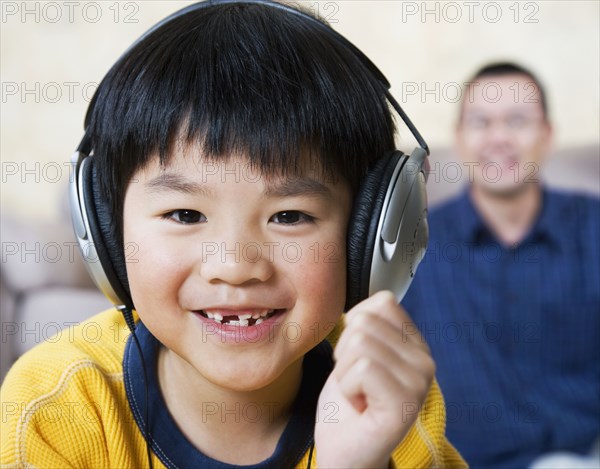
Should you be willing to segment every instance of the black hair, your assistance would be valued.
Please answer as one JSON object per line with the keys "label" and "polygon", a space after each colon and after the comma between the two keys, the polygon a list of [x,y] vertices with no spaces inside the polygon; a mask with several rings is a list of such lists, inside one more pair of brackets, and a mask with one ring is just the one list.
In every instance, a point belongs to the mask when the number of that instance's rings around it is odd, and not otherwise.
{"label": "black hair", "polygon": [[475,82],[481,78],[494,76],[523,75],[527,77],[537,88],[539,92],[539,101],[542,108],[544,118],[547,122],[549,120],[548,111],[548,107],[546,97],[545,88],[535,74],[528,69],[520,65],[513,62],[496,62],[481,67],[472,77],[468,82]]}
{"label": "black hair", "polygon": [[355,190],[369,167],[394,147],[395,126],[382,85],[352,51],[333,38],[327,26],[280,9],[258,4],[222,4],[195,10],[169,21],[134,45],[109,71],[96,92],[86,118],[88,139],[92,148],[101,192],[112,208],[119,238],[122,242],[122,214],[125,192],[131,177],[157,154],[164,165],[176,139],[199,144],[207,159],[224,159],[234,154],[247,156],[250,164],[266,174],[283,174],[296,171],[308,154],[328,174],[344,178]]}

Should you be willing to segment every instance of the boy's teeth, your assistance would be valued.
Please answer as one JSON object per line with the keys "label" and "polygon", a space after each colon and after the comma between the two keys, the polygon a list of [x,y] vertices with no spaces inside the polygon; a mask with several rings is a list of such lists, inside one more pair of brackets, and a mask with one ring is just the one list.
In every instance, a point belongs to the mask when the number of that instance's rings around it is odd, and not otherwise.
{"label": "boy's teeth", "polygon": [[249,324],[248,320],[240,320],[238,321],[229,321],[229,325],[244,327],[247,327]]}
{"label": "boy's teeth", "polygon": [[[240,315],[227,315],[228,318],[238,318],[236,319],[229,319],[227,324],[237,326],[246,327],[250,325],[249,322],[254,319],[253,325],[257,325],[263,322],[270,314],[274,313],[275,310],[271,309],[269,310],[264,310],[259,312],[239,314]],[[215,322],[222,323],[224,316],[220,313],[204,310],[203,312],[207,318],[214,320]]]}

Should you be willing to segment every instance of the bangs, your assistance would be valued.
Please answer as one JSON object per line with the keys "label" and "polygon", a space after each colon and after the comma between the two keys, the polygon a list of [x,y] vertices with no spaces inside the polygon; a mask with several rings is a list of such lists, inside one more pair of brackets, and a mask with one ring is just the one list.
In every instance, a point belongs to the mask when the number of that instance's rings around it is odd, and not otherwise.
{"label": "bangs", "polygon": [[167,164],[175,142],[179,141],[202,148],[204,157],[215,160],[226,159],[231,155],[244,155],[251,165],[268,175],[296,173],[308,160],[317,165],[327,174],[345,178],[355,189],[370,165],[394,148],[394,125],[384,92],[384,88],[357,57],[326,30],[327,26],[316,23],[291,12],[257,4],[224,5],[197,9],[170,21],[147,36],[127,52],[110,70],[98,89],[86,118],[90,140],[98,170],[101,188],[114,203],[117,214],[122,205],[126,185],[136,171],[158,155],[162,164]]}

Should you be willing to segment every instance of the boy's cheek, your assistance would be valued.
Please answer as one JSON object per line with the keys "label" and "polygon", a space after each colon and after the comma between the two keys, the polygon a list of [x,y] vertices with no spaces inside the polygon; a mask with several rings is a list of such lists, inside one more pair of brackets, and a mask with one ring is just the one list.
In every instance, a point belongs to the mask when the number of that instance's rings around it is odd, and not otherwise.
{"label": "boy's cheek", "polygon": [[304,266],[305,292],[306,297],[314,301],[318,302],[319,314],[318,318],[322,324],[321,327],[325,324],[337,323],[344,309],[346,298],[347,279],[346,276],[346,261],[345,256],[340,256],[333,250],[329,248],[325,248],[316,253],[319,257],[318,262],[311,262],[309,266]]}
{"label": "boy's cheek", "polygon": [[346,244],[338,240],[334,240],[330,241],[315,241],[309,245],[306,254],[308,261],[318,265],[324,265],[333,268],[345,270],[346,256],[345,245]]}
{"label": "boy's cheek", "polygon": [[176,285],[184,273],[182,269],[183,265],[178,257],[170,254],[164,245],[154,243],[145,237],[134,241],[135,237],[130,240],[131,245],[135,244],[138,256],[134,259],[125,260],[129,285],[134,303],[138,309],[145,303],[167,304],[175,299],[174,293],[177,289]]}

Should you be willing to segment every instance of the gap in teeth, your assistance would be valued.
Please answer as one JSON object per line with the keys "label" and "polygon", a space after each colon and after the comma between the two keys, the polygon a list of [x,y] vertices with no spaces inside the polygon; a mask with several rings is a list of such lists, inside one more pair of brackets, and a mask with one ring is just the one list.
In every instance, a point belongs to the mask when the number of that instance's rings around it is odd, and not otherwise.
{"label": "gap in teeth", "polygon": [[226,324],[245,327],[259,324],[274,314],[276,310],[265,310],[260,313],[256,313],[248,314],[248,313],[237,315],[228,315],[224,316],[219,313],[213,313],[209,311],[201,310],[200,314],[205,317],[221,324]]}

